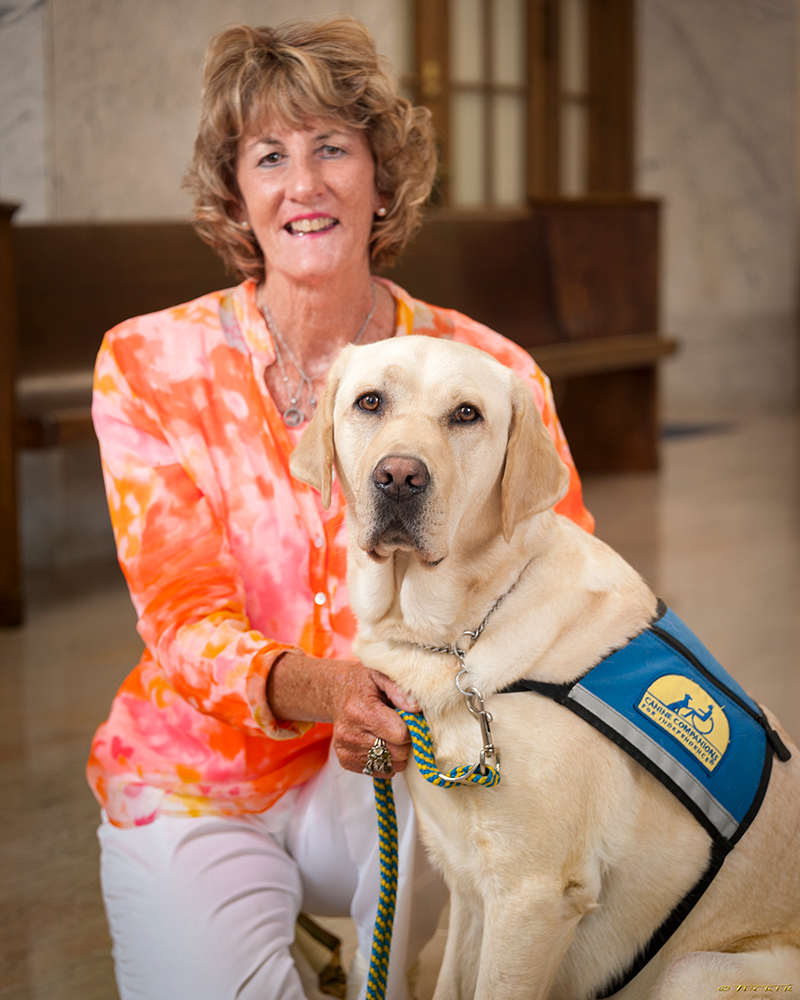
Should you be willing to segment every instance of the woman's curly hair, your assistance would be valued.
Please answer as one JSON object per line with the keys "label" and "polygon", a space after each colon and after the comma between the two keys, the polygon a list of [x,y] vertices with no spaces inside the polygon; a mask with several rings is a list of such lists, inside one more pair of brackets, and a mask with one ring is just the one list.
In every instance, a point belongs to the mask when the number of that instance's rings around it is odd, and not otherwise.
{"label": "woman's curly hair", "polygon": [[313,119],[333,119],[364,131],[375,161],[377,190],[388,198],[386,216],[375,219],[370,238],[370,255],[374,268],[391,262],[402,250],[420,223],[421,210],[430,193],[436,169],[435,142],[428,109],[413,107],[400,93],[367,28],[351,17],[341,15],[314,22],[290,22],[278,28],[237,26],[220,31],[210,42],[206,54],[200,123],[184,185],[194,196],[193,221],[200,236],[218,252],[228,266],[251,278],[264,279],[264,256],[252,232],[239,227],[234,218],[241,201],[235,174],[240,138],[269,121],[300,128]]}

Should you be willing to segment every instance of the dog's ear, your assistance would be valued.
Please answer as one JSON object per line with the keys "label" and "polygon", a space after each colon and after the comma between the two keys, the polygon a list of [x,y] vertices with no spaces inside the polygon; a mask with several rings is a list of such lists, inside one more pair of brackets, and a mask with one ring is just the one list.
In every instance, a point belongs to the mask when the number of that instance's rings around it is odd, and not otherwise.
{"label": "dog's ear", "polygon": [[333,466],[335,454],[334,443],[334,406],[343,367],[341,353],[329,373],[321,399],[308,426],[302,435],[291,456],[290,463],[291,475],[316,489],[320,492],[324,509],[328,510],[331,500]]}
{"label": "dog's ear", "polygon": [[553,506],[565,495],[569,482],[569,471],[560,458],[527,386],[521,379],[514,377],[512,389],[512,414],[501,486],[501,523],[504,540],[509,543],[518,522]]}

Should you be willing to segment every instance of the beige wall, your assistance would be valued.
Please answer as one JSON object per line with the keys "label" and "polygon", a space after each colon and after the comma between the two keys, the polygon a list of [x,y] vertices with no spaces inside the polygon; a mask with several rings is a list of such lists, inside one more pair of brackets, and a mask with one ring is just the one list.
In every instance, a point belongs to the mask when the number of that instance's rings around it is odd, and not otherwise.
{"label": "beige wall", "polygon": [[[196,127],[203,53],[208,40],[218,29],[230,23],[277,24],[290,18],[317,17],[339,11],[355,15],[373,31],[379,48],[394,64],[402,63],[407,36],[404,0],[101,0],[47,0],[3,28],[0,23],[0,93],[12,128],[0,129],[0,196],[27,202],[26,218],[82,219],[180,218],[188,212],[188,198],[179,189]],[[35,159],[40,177],[34,186],[28,172]]]}
{"label": "beige wall", "polygon": [[798,101],[797,80],[798,16],[795,0],[639,0],[637,170],[639,191],[663,197],[663,328],[681,339],[684,347],[677,359],[666,366],[665,393],[668,413],[676,418],[707,412],[736,414],[742,406],[788,405],[795,397],[797,374],[797,184],[796,165]]}
{"label": "beige wall", "polygon": [[0,199],[22,204],[19,218],[42,219],[50,215],[51,199],[50,153],[46,114],[49,59],[46,50],[48,11],[46,1],[31,5],[23,0],[16,0],[17,6],[8,0],[8,8],[0,16]]}
{"label": "beige wall", "polygon": [[338,10],[355,15],[373,30],[380,49],[393,57],[398,36],[397,9],[402,5],[394,0],[354,0],[336,3],[313,0],[127,0],[113,3],[94,0],[51,0],[53,13],[54,151],[56,178],[53,213],[60,219],[165,217],[185,215],[189,203],[179,187],[197,122],[200,77],[204,48],[210,36],[222,26],[234,22],[277,24],[291,17],[314,17]]}

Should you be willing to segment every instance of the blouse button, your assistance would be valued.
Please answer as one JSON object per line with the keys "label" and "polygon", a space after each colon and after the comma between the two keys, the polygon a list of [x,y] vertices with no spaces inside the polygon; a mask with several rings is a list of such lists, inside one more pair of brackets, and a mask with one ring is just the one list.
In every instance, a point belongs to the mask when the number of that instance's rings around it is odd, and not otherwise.
{"label": "blouse button", "polygon": [[324,539],[320,534],[314,538],[314,546],[319,549],[323,546]]}
{"label": "blouse button", "polygon": [[321,606],[325,604],[327,600],[327,595],[322,592],[317,592],[314,598],[315,605]]}

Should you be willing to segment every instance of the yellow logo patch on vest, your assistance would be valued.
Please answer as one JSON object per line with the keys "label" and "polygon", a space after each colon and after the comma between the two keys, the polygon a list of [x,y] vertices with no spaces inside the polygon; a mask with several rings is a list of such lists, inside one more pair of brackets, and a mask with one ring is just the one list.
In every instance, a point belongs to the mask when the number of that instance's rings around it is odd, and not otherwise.
{"label": "yellow logo patch on vest", "polygon": [[690,752],[707,771],[712,772],[719,762],[728,746],[730,735],[728,720],[722,708],[703,687],[686,677],[669,673],[658,678],[649,685],[637,706],[638,710],[658,725]]}

